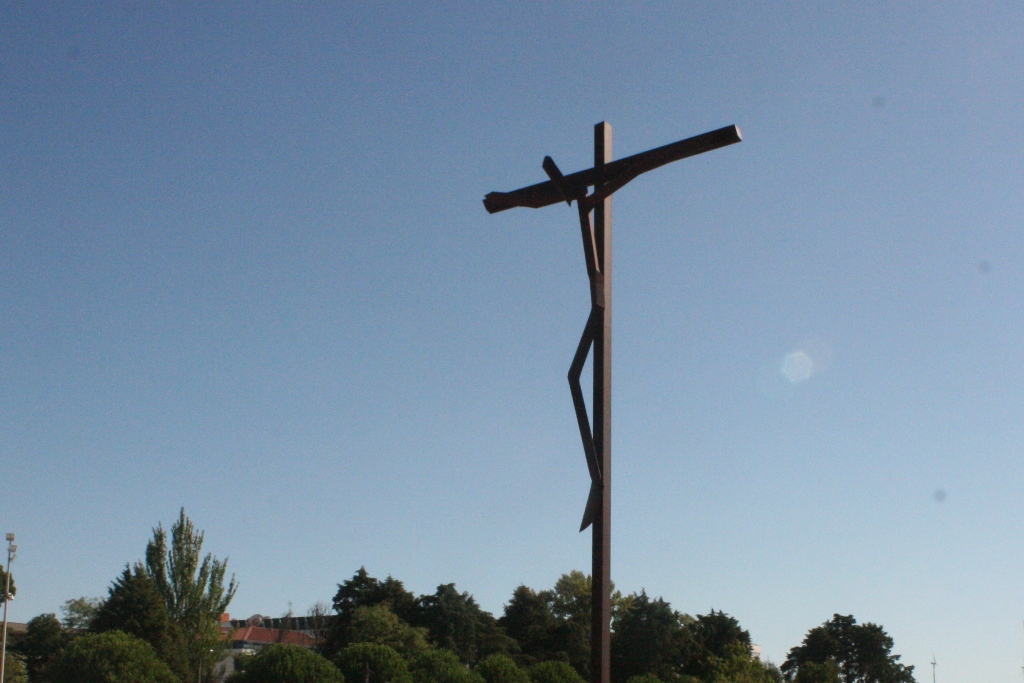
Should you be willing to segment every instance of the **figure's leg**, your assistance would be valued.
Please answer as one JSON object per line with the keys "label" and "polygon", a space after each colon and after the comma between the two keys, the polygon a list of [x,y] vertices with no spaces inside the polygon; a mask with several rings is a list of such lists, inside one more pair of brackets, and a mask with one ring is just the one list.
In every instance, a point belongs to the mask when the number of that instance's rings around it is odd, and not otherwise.
{"label": "figure's leg", "polygon": [[591,510],[594,506],[594,487],[598,485],[602,478],[600,467],[596,455],[590,420],[580,383],[581,375],[595,337],[600,316],[598,314],[600,309],[595,306],[591,311],[569,371],[568,377],[572,398],[592,484],[591,491],[581,527],[581,531],[591,524],[597,509]]}

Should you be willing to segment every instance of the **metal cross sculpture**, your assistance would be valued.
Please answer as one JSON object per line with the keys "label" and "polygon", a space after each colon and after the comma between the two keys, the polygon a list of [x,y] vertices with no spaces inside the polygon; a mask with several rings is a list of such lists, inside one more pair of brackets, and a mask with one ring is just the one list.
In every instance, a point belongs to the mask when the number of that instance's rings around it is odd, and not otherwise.
{"label": "metal cross sculpture", "polygon": [[[591,310],[568,374],[571,393],[591,480],[591,487],[580,530],[592,526],[592,576],[591,683],[610,683],[610,573],[611,415],[612,194],[639,175],[669,163],[742,141],[740,131],[733,125],[617,160],[612,162],[612,129],[607,122],[595,125],[594,167],[564,176],[550,156],[544,158],[542,166],[550,180],[507,193],[493,192],[486,195],[483,205],[491,214],[515,207],[539,208],[563,201],[570,205],[576,201],[590,288]],[[580,383],[580,376],[593,345],[593,421],[589,418]]]}

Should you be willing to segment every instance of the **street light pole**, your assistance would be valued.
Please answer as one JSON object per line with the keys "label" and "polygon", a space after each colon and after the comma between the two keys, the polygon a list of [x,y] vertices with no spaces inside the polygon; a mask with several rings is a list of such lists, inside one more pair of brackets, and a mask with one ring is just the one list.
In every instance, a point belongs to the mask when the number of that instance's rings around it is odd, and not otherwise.
{"label": "street light pole", "polygon": [[15,537],[14,533],[6,533],[6,539],[8,542],[8,547],[7,552],[8,556],[7,561],[6,584],[4,592],[4,604],[2,634],[2,644],[0,644],[0,683],[4,682],[5,672],[8,613],[8,604],[12,597],[10,592],[11,572],[11,564],[14,558],[17,547],[14,543]]}

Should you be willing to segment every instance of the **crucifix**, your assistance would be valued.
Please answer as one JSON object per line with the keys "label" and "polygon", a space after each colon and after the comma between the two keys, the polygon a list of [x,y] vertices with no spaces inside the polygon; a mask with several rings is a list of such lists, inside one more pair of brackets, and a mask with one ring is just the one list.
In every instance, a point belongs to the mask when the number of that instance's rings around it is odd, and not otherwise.
{"label": "crucifix", "polygon": [[[550,180],[509,192],[491,192],[484,198],[484,207],[491,214],[516,207],[540,208],[564,201],[569,205],[576,201],[590,288],[591,310],[568,373],[569,384],[591,482],[580,531],[592,525],[591,683],[610,683],[610,611],[611,427],[612,236],[612,194],[637,176],[671,162],[740,142],[740,130],[733,125],[617,160],[612,162],[612,129],[607,122],[594,126],[594,167],[564,176],[551,157],[545,157],[541,166]],[[579,379],[593,346],[593,420],[589,417]]]}

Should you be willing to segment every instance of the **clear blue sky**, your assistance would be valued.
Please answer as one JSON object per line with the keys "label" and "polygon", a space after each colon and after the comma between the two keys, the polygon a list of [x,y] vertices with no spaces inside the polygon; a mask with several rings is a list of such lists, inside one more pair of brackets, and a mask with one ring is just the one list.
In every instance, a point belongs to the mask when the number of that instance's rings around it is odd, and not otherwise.
{"label": "clear blue sky", "polygon": [[363,565],[374,575],[392,574],[420,594],[452,581],[497,614],[518,583],[544,589],[571,568],[589,570],[589,535],[576,533],[589,486],[565,377],[589,304],[574,210],[560,206],[487,215],[482,195],[540,181],[547,153],[567,172],[589,165],[594,122],[610,121],[619,157],[735,122],[745,142],[664,168],[632,183],[615,196],[614,580],[623,591],[646,590],[693,614],[719,608],[737,617],[775,662],[835,611],[882,624],[924,680],[934,651],[941,681],[1019,680],[1024,610],[1024,132],[1024,7],[1019,3],[540,3],[192,3],[5,3],[0,10],[0,529],[18,533],[16,621],[22,621],[80,595],[100,596],[127,561],[139,560],[152,527],[184,507],[241,582],[232,613],[303,611]]}

